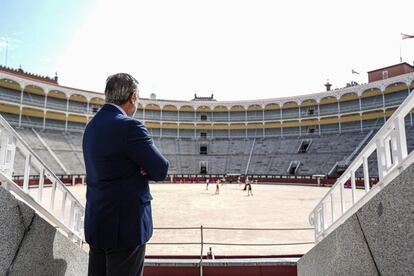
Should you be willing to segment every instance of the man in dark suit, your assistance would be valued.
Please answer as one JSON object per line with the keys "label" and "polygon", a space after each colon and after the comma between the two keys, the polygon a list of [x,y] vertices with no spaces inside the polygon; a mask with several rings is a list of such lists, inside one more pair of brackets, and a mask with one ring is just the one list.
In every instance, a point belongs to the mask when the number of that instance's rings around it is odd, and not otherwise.
{"label": "man in dark suit", "polygon": [[151,238],[153,230],[151,207],[151,197],[148,180],[161,181],[166,177],[168,169],[168,162],[161,154],[155,146],[147,130],[142,123],[133,118],[138,106],[138,83],[131,75],[121,73],[110,76],[107,80],[105,92],[106,103],[88,124],[85,130],[83,138],[83,151],[86,170],[87,186],[85,224],[85,237],[90,246],[89,261],[89,275],[142,275],[145,252],[145,244]]}

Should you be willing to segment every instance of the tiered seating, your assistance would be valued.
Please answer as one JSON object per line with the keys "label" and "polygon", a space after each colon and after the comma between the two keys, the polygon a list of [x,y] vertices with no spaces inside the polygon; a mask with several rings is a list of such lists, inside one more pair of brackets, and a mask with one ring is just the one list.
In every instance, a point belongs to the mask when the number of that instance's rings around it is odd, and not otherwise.
{"label": "tiered seating", "polygon": [[[63,170],[59,165],[54,158],[38,138],[34,132],[29,128],[22,128],[20,129],[16,129],[17,133],[24,139],[35,152],[52,170],[56,174],[60,175],[65,174]],[[15,167],[14,175],[24,175],[24,161],[22,162],[16,159],[17,163],[15,164],[22,164]],[[19,155],[16,155],[15,159],[19,158]],[[39,174],[37,173],[31,172],[31,174]],[[23,155],[20,156],[23,158]]]}
{"label": "tiered seating", "polygon": [[[208,174],[245,173],[248,163],[251,150],[254,142],[253,149],[248,169],[248,174],[265,175],[286,175],[291,161],[299,161],[300,165],[297,171],[297,175],[327,174],[337,162],[344,162],[355,150],[369,133],[356,131],[339,134],[329,134],[321,136],[314,134],[303,137],[294,136],[255,138],[196,138],[181,138],[171,137],[161,138],[155,137],[153,141],[169,161],[171,174],[199,174],[202,162],[205,161]],[[41,136],[67,170],[72,174],[85,174],[82,150],[82,132],[65,132],[60,130],[36,129],[37,133]],[[58,174],[64,174],[63,170],[58,164],[55,159],[41,142],[31,128],[17,128],[18,132],[44,161]],[[407,135],[408,152],[414,151],[414,127],[410,127],[410,118],[407,118],[406,137]],[[22,175],[24,171],[24,159],[21,153],[17,152],[15,160],[15,175]],[[375,164],[377,157],[375,153],[369,158],[370,176],[377,176],[378,174]],[[311,141],[308,151],[304,153],[297,152],[304,139]],[[207,155],[200,155],[200,145],[207,146]],[[11,120],[18,120],[17,116],[10,115],[5,118]],[[362,176],[362,170],[357,170],[357,176]],[[37,174],[33,170],[31,174]]]}

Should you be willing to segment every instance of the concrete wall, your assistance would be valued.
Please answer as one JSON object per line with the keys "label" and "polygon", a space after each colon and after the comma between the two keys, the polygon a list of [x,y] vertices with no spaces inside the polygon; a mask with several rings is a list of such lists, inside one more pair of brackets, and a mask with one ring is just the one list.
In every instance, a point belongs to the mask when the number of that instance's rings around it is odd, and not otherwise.
{"label": "concrete wall", "polygon": [[336,229],[298,261],[298,275],[402,275],[414,275],[414,163],[397,177],[385,188],[357,211],[354,215]]}
{"label": "concrete wall", "polygon": [[17,199],[10,193],[0,186],[0,275],[87,275],[88,258],[87,253],[74,244],[47,222],[36,214],[33,210],[24,203]]}

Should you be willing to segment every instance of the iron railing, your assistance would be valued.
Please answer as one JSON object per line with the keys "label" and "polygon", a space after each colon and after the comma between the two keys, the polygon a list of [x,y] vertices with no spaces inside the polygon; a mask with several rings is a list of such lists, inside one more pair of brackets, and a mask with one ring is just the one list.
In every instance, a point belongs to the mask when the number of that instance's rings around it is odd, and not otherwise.
{"label": "iron railing", "polygon": [[312,241],[295,242],[283,243],[240,243],[236,242],[232,243],[228,242],[205,241],[205,230],[232,231],[271,231],[275,232],[279,231],[312,231],[315,229],[312,227],[296,228],[257,228],[235,227],[206,227],[202,225],[199,227],[154,227],[154,230],[172,230],[176,231],[181,230],[199,230],[200,236],[200,241],[176,242],[147,242],[148,245],[200,245],[200,256],[198,265],[200,269],[200,275],[203,275],[203,263],[207,257],[204,253],[204,246],[207,245],[241,246],[245,247],[254,246],[266,247],[273,246],[271,247],[282,246],[307,245],[312,245],[316,242]]}

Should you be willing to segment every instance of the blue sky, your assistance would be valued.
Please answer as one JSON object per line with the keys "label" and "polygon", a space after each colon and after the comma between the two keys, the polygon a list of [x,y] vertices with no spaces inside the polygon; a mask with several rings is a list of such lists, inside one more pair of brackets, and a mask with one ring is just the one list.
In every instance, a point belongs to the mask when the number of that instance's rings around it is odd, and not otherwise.
{"label": "blue sky", "polygon": [[84,19],[92,7],[91,2],[76,0],[69,1],[47,0],[1,0],[0,17],[0,40],[3,44],[0,56],[0,64],[5,65],[6,60],[5,41],[9,44],[7,63],[11,67],[19,67],[20,65],[26,70],[34,73],[45,74],[50,74],[58,69],[54,63],[69,42],[75,30]]}
{"label": "blue sky", "polygon": [[[366,82],[367,71],[399,62],[400,46],[404,62],[414,63],[414,39],[401,41],[400,32],[414,34],[412,14],[414,1],[403,0],[387,1],[334,1],[316,0],[312,1],[232,0],[153,0],[149,1],[137,0],[59,0],[0,0],[0,64],[5,65],[5,43],[9,43],[7,65],[17,68],[21,65],[24,70],[39,74],[52,76],[58,71],[60,85],[102,92],[107,75],[119,72],[130,72],[140,81],[141,96],[147,97],[154,92],[160,98],[189,100],[195,94],[208,95],[213,92],[218,100],[230,100],[280,97],[320,92],[324,90],[323,84],[329,78],[334,87],[342,87],[351,80]],[[358,71],[361,75],[351,75],[351,69]]]}

